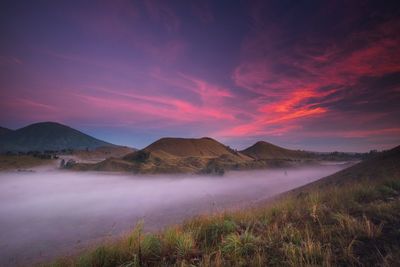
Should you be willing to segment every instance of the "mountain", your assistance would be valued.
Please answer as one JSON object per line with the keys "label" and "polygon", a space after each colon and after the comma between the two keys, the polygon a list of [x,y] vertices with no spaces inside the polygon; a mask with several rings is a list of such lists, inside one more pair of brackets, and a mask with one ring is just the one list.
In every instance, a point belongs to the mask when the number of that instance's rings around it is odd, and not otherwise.
{"label": "mountain", "polygon": [[235,157],[250,160],[250,158],[211,138],[205,137],[201,138],[161,138],[140,151],[135,152],[124,157],[124,159],[128,160],[136,158],[138,154],[146,154],[153,155],[157,157],[165,159],[168,158],[198,158],[207,159],[216,158],[229,155]]}
{"label": "mountain", "polygon": [[189,173],[222,174],[227,170],[255,169],[268,168],[291,167],[303,164],[318,164],[318,161],[322,161],[325,159],[317,153],[286,149],[266,142],[258,142],[252,146],[242,151],[237,151],[209,137],[197,138],[173,138],[169,137],[159,139],[145,148],[125,155],[119,158],[108,158],[95,164],[81,163],[69,167],[78,170],[119,171],[124,171],[138,173]]}
{"label": "mountain", "polygon": [[292,159],[306,159],[311,158],[316,154],[309,152],[297,150],[292,150],[280,147],[264,141],[260,141],[244,150],[240,151],[241,153],[250,157],[257,160],[261,160]]}
{"label": "mountain", "polygon": [[129,154],[119,159],[111,158],[97,164],[92,165],[88,164],[79,164],[73,167],[77,169],[90,170],[113,171],[130,171],[138,173],[210,173],[221,174],[227,169],[249,168],[253,166],[253,159],[222,144],[211,138],[206,137],[198,139],[190,138],[164,138],[160,139],[141,150]]}
{"label": "mountain", "polygon": [[2,136],[11,132],[13,132],[13,130],[7,128],[1,127],[0,128],[0,136]]}
{"label": "mountain", "polygon": [[163,151],[164,152],[177,157],[216,157],[220,156],[224,154],[231,154],[236,152],[228,147],[211,138],[204,137],[199,139],[193,138],[162,138],[151,144],[144,149],[145,150],[151,152]]}
{"label": "mountain", "polygon": [[114,145],[97,139],[65,125],[53,122],[42,122],[40,123],[35,123],[17,130],[8,132],[0,137],[0,152],[5,152],[9,151],[14,152],[42,151],[49,150],[76,149],[92,149],[104,146],[116,146]]}

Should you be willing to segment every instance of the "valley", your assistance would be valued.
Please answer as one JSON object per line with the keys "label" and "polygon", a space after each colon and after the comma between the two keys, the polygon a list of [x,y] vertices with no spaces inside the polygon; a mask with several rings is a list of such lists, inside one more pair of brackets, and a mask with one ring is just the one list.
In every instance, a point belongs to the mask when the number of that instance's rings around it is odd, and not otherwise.
{"label": "valley", "polygon": [[0,172],[0,228],[2,229],[0,239],[0,265],[8,266],[47,261],[61,255],[73,254],[100,242],[117,239],[130,231],[138,221],[144,220],[146,231],[157,231],[200,214],[216,214],[223,211],[247,208],[264,202],[280,193],[316,180],[345,168],[347,164],[340,164],[316,167],[301,167],[293,169],[245,171],[231,171],[220,177],[181,174],[177,175],[130,175],[105,172],[75,172],[67,170],[60,170],[50,166],[48,168],[38,167],[32,172]]}

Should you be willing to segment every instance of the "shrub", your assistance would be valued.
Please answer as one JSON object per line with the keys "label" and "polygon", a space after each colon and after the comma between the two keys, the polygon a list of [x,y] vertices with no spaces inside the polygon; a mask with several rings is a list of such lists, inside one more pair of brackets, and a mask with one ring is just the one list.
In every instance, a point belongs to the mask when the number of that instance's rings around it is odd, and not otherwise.
{"label": "shrub", "polygon": [[118,260],[119,256],[118,255],[118,251],[114,250],[112,247],[101,246],[94,250],[90,255],[90,261],[92,266],[112,267],[118,265]]}
{"label": "shrub", "polygon": [[379,185],[378,190],[379,192],[383,198],[387,198],[396,196],[397,194],[396,190],[395,190],[391,187],[384,185],[380,186]]}
{"label": "shrub", "polygon": [[230,219],[214,218],[210,220],[205,219],[201,224],[197,226],[196,233],[196,240],[200,243],[209,246],[215,245],[221,242],[223,236],[227,235],[235,231],[237,227],[234,221]]}
{"label": "shrub", "polygon": [[384,185],[385,185],[393,189],[393,190],[400,191],[400,180],[389,180],[385,182]]}
{"label": "shrub", "polygon": [[165,254],[173,256],[182,259],[187,258],[192,252],[195,246],[195,242],[191,232],[183,232],[176,228],[167,229],[163,236],[163,249]]}
{"label": "shrub", "polygon": [[184,232],[179,234],[177,239],[176,242],[176,253],[178,257],[179,258],[183,259],[188,257],[190,255],[194,248],[194,240],[192,234],[188,232]]}
{"label": "shrub", "polygon": [[259,238],[255,237],[247,228],[246,231],[241,234],[237,233],[233,233],[228,235],[224,240],[222,244],[222,251],[224,254],[234,258],[237,257],[245,257],[252,256],[257,250],[259,242]]}
{"label": "shrub", "polygon": [[161,255],[161,242],[157,235],[151,234],[147,234],[143,239],[141,243],[143,258],[151,261],[153,260],[157,260]]}
{"label": "shrub", "polygon": [[139,254],[139,250],[142,236],[143,226],[144,222],[141,220],[135,226],[131,233],[128,237],[127,239],[128,247],[132,254]]}
{"label": "shrub", "polygon": [[364,186],[354,190],[353,196],[356,202],[357,201],[359,203],[368,203],[376,200],[379,199],[379,193],[376,189],[375,187],[369,186]]}

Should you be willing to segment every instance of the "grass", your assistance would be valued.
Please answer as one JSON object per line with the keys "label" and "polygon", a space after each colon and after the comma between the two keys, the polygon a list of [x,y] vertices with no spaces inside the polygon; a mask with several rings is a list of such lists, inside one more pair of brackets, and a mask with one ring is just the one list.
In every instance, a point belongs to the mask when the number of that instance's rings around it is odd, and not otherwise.
{"label": "grass", "polygon": [[0,155],[0,171],[8,170],[25,169],[35,167],[41,165],[48,164],[52,162],[52,160],[46,159],[42,159],[28,155]]}
{"label": "grass", "polygon": [[[76,257],[62,258],[46,266],[204,266],[396,266],[400,261],[400,175],[397,162],[392,161],[392,170],[372,178],[372,172],[368,171],[354,179],[339,180],[335,183],[318,183],[282,196],[272,203],[256,208],[233,212],[199,216],[156,233],[143,233],[143,223],[139,222],[131,234],[118,241],[100,246],[89,250]],[[352,169],[364,169],[362,165]],[[344,173],[349,176],[349,170]],[[381,165],[385,168],[390,165]]]}

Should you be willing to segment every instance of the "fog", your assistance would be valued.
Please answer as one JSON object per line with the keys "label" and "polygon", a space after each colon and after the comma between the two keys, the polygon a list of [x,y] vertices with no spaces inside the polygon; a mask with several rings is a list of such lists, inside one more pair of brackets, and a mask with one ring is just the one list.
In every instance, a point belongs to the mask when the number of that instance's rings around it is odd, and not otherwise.
{"label": "fog", "polygon": [[142,176],[119,174],[62,171],[58,170],[42,170],[30,173],[16,172],[0,173],[0,265],[9,266],[47,260],[53,257],[67,253],[72,253],[93,243],[120,235],[133,227],[138,220],[144,219],[146,230],[156,230],[171,224],[178,223],[184,219],[198,214],[222,211],[223,209],[245,207],[267,199],[272,196],[313,181],[333,173],[345,167],[343,164],[283,170],[267,170],[230,172],[221,177],[188,175],[170,176]]}

